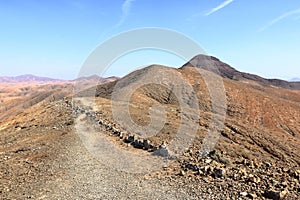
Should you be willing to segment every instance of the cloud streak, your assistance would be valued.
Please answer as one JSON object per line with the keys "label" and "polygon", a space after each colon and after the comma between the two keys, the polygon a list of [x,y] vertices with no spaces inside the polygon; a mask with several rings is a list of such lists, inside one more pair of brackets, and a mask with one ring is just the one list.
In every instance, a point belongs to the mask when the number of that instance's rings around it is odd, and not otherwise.
{"label": "cloud streak", "polygon": [[214,8],[209,11],[210,12],[205,13],[205,16],[208,16],[220,10],[221,9],[222,9],[234,1],[235,0],[227,0],[221,3],[221,4]]}
{"label": "cloud streak", "polygon": [[260,29],[259,32],[263,31],[275,24],[284,19],[293,15],[299,14],[300,12],[300,7],[299,9],[293,10],[285,13],[272,20],[265,26]]}
{"label": "cloud streak", "polygon": [[119,21],[114,27],[115,28],[119,27],[120,26],[124,23],[130,12],[132,4],[135,0],[125,0],[123,4],[122,5],[122,13],[121,17]]}

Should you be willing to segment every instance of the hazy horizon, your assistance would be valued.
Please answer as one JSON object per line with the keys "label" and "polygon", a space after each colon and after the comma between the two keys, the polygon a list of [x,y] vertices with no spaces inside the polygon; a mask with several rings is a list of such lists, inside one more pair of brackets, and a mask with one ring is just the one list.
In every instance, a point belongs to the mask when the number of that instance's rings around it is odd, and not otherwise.
{"label": "hazy horizon", "polygon": [[[34,76],[43,78],[47,78],[61,80],[69,81],[74,80],[81,77],[77,77],[79,76],[70,79],[62,78],[60,78],[48,76],[29,73],[24,73],[26,74],[9,75],[1,75],[0,78],[3,77],[13,78],[23,76]],[[263,78],[270,79],[276,79],[283,80],[291,82],[300,82],[300,78],[298,77],[293,77],[288,79],[276,78],[272,78],[264,77],[258,74],[254,74],[260,76]],[[103,76],[101,76],[96,74],[92,74],[89,76],[98,76],[103,78],[116,77],[122,78],[122,77],[126,75],[119,76],[110,74],[106,74]],[[82,76],[85,77],[90,77],[88,76]]]}
{"label": "hazy horizon", "polygon": [[[0,11],[2,29],[1,33],[0,76],[15,76],[27,74],[67,80],[75,79],[82,65],[92,51],[100,44],[113,36],[125,31],[146,27],[155,27],[171,29],[188,36],[202,46],[207,53],[216,57],[240,71],[255,74],[267,78],[274,78],[287,80],[300,77],[300,60],[297,55],[300,50],[300,1],[292,0],[282,2],[254,1],[248,2],[237,0],[217,0],[208,2],[192,1],[170,3],[157,1],[130,0],[109,2],[110,1],[83,1],[43,2],[31,0],[25,2],[14,0],[7,2],[1,2]],[[142,51],[133,53],[125,58],[118,59],[103,76],[122,76],[135,69],[151,63],[177,67],[181,66],[185,61],[173,55],[159,52]]]}

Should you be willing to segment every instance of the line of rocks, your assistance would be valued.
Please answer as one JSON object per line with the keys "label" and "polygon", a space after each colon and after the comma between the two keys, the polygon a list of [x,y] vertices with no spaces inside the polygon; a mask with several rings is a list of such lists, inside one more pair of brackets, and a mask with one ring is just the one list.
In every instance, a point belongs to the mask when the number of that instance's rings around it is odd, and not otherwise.
{"label": "line of rocks", "polygon": [[104,132],[117,137],[122,141],[127,144],[130,145],[135,148],[138,149],[144,150],[148,152],[154,152],[152,153],[159,156],[168,157],[169,155],[167,146],[163,141],[162,144],[157,146],[157,145],[152,144],[150,140],[148,139],[144,139],[140,138],[136,135],[125,130],[119,130],[122,128],[117,128],[115,124],[106,119],[102,119],[97,116],[97,113],[86,107],[83,107],[76,105],[73,104],[67,100],[65,100],[65,102],[73,107],[73,113],[76,117],[77,116],[81,114],[85,114],[92,123],[95,124],[99,125],[99,128],[104,129]]}
{"label": "line of rocks", "polygon": [[[244,197],[249,199],[264,198],[276,200],[286,199],[291,191],[295,195],[300,194],[300,187],[299,183],[300,179],[300,170],[296,170],[276,167],[276,165],[267,162],[263,163],[260,163],[255,160],[232,161],[232,163],[224,163],[224,159],[216,158],[216,152],[212,152],[206,157],[194,153],[198,150],[194,149],[186,152],[178,161],[180,165],[178,176],[187,177],[192,173],[195,177],[207,177],[210,181],[217,180],[223,180],[239,185],[240,189],[239,196]],[[103,129],[109,134],[120,138],[120,140],[135,148],[144,150],[149,152],[153,152],[157,155],[164,156],[169,156],[167,147],[164,143],[158,146],[153,145],[149,139],[141,139],[137,136],[124,130],[121,130],[108,120],[99,118],[95,112],[88,108],[72,105],[73,109],[73,113],[77,116],[85,113],[89,120]],[[280,183],[275,180],[282,176],[282,180]]]}

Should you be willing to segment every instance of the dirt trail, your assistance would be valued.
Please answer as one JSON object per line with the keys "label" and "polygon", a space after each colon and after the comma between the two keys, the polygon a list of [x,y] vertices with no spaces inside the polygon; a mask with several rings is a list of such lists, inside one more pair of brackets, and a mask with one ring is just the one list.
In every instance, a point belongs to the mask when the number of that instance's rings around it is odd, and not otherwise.
{"label": "dirt trail", "polygon": [[[1,180],[0,185],[0,199],[99,199],[214,199],[211,197],[216,195],[208,184],[188,183],[188,178],[178,176],[173,174],[165,175],[161,173],[162,169],[143,173],[130,173],[118,170],[118,167],[112,166],[108,163],[100,162],[99,157],[103,157],[107,156],[107,152],[96,151],[100,154],[96,158],[87,149],[75,128],[81,128],[83,134],[86,133],[97,135],[102,140],[109,139],[109,136],[102,134],[99,130],[95,130],[85,118],[84,114],[75,119],[75,125],[73,122],[73,118],[70,104],[66,104],[63,100],[52,103],[45,107],[37,107],[31,111],[38,116],[34,121],[35,116],[25,113],[7,122],[0,125],[1,130],[0,141],[3,145],[0,155],[0,176]],[[118,149],[124,153],[130,148],[125,149]],[[132,164],[134,160],[129,158],[127,161]],[[116,158],[123,162],[122,158]],[[135,150],[131,149],[131,154]],[[116,159],[112,157],[111,160]]]}
{"label": "dirt trail", "polygon": [[[142,173],[133,173],[127,169],[138,169],[138,165],[134,156],[121,157],[126,154],[137,155],[146,159],[150,152],[142,152],[123,143],[111,133],[104,133],[91,123],[94,117],[86,110],[82,110],[76,118],[72,114],[72,107],[69,101],[61,100],[42,107],[37,107],[4,123],[0,124],[0,141],[3,147],[0,151],[0,199],[248,199],[252,196],[257,196],[257,199],[265,199],[262,195],[266,192],[280,191],[288,193],[287,199],[299,199],[299,187],[299,173],[296,168],[279,165],[279,163],[267,162],[262,163],[248,159],[230,160],[218,152],[209,158],[198,159],[197,151],[199,144],[195,144],[187,154],[167,167],[162,167],[158,170],[146,170]],[[104,144],[110,144],[120,155],[110,156],[109,148],[103,148]],[[81,102],[81,105],[91,108],[91,101]],[[232,127],[239,134],[239,129]],[[105,121],[112,125],[110,120]]]}
{"label": "dirt trail", "polygon": [[[97,160],[85,147],[77,134],[74,134],[67,138],[68,142],[62,140],[61,143],[63,151],[58,161],[66,173],[66,176],[59,180],[49,183],[51,190],[47,196],[41,197],[47,199],[201,199],[201,198],[189,193],[187,190],[182,188],[178,185],[172,184],[172,180],[159,180],[155,178],[151,178],[149,179],[147,174],[125,173],[127,172],[117,171],[112,168],[108,167]],[[90,125],[84,121],[80,120],[83,116],[76,120],[81,121],[80,126],[87,126],[81,128],[89,128],[92,132]]]}

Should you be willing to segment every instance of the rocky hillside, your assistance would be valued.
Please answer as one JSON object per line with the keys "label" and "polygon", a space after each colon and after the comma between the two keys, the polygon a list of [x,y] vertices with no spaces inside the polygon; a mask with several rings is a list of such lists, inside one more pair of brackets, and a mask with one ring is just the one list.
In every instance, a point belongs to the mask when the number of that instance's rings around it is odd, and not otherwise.
{"label": "rocky hillside", "polygon": [[31,75],[21,75],[23,76],[11,77],[0,77],[0,121],[12,116],[16,115],[37,104],[41,106],[61,99],[64,97],[73,95],[73,88],[75,84],[79,84],[82,86],[82,90],[86,89],[98,84],[106,83],[114,81],[118,79],[118,77],[114,77],[102,78],[98,76],[83,77],[70,81],[66,81],[54,79],[43,77],[39,77]]}
{"label": "rocky hillside", "polygon": [[[92,88],[81,95],[83,97],[88,94],[96,94],[100,107],[96,114],[99,118],[108,120],[110,124],[117,124],[111,128],[117,134],[119,129],[123,136],[130,135],[123,140],[143,149],[142,142],[139,138],[139,130],[135,131],[125,126],[118,125],[113,116],[112,109],[119,110],[121,114],[122,108],[109,103],[116,90],[132,91],[141,80],[145,82],[146,77],[158,78],[156,82],[140,86],[133,92],[128,104],[131,117],[134,122],[142,126],[148,125],[152,120],[158,121],[155,116],[160,116],[160,113],[149,116],[149,108],[156,104],[162,105],[167,113],[166,123],[156,135],[147,138],[153,147],[159,148],[162,143],[168,146],[176,136],[180,123],[181,108],[176,95],[159,81],[157,74],[163,74],[167,78],[172,77],[173,73],[179,73],[192,86],[198,100],[200,117],[198,124],[198,135],[190,149],[190,153],[186,154],[179,162],[183,171],[178,174],[200,173],[200,176],[224,176],[215,174],[214,170],[224,170],[228,175],[226,179],[247,185],[246,193],[260,198],[267,197],[276,199],[275,195],[283,196],[288,192],[292,194],[291,198],[299,195],[299,180],[297,181],[300,157],[300,93],[298,83],[290,83],[280,80],[270,80],[254,75],[243,73],[238,71],[214,57],[199,55],[179,69],[170,69],[164,66],[154,65],[134,72],[117,81]],[[210,158],[218,163],[211,166],[207,160],[201,161],[201,145],[210,125],[212,115],[210,94],[201,74],[211,72],[220,74],[223,78],[226,96],[226,118],[224,126],[220,133],[221,137],[216,145],[215,151]],[[194,95],[188,92],[187,86],[180,91],[180,96],[185,102]],[[208,173],[205,167],[212,167]],[[121,99],[116,100],[122,102],[127,98]],[[257,163],[256,166],[250,163]],[[171,88],[176,86],[171,84]],[[248,172],[240,172],[244,170]]]}
{"label": "rocky hillside", "polygon": [[252,81],[259,84],[263,86],[272,86],[279,87],[287,89],[293,89],[300,90],[300,83],[294,82],[290,82],[282,80],[276,79],[266,79],[259,76],[253,74],[245,73],[238,71],[229,65],[225,63],[224,63],[217,58],[212,56],[202,55],[197,55],[184,65],[181,67],[184,68],[190,66],[192,66],[210,71],[217,73],[223,77],[228,79],[240,81]]}
{"label": "rocky hillside", "polygon": [[[155,65],[136,71],[120,79],[94,86],[95,80],[90,84],[84,79],[76,83],[79,89],[72,99],[71,83],[65,83],[30,85],[8,85],[2,88],[1,99],[4,106],[8,106],[9,110],[1,112],[0,133],[0,191],[1,199],[122,199],[129,198],[152,199],[300,199],[300,92],[296,84],[265,79],[258,76],[242,73],[213,57],[199,55],[179,69],[170,68],[165,66]],[[204,139],[211,134],[210,129],[212,122],[223,125],[218,129],[219,137],[213,150],[204,155],[202,147]],[[220,74],[224,87],[215,84],[216,93],[212,95],[204,77],[215,77],[216,72]],[[215,103],[211,99],[222,95],[223,90],[225,105]],[[160,159],[163,165],[153,170],[151,160]],[[114,151],[131,156],[122,158],[110,156]],[[140,158],[148,158],[146,162],[138,162]],[[183,149],[177,148],[176,144],[182,144]],[[130,171],[130,169],[143,171],[139,173]],[[115,148],[105,148],[107,143]],[[184,143],[187,139],[192,139],[190,143]],[[184,127],[182,136],[179,132]],[[145,129],[149,124],[151,128]],[[209,84],[220,82],[213,81]],[[127,109],[130,115],[126,115]]]}

